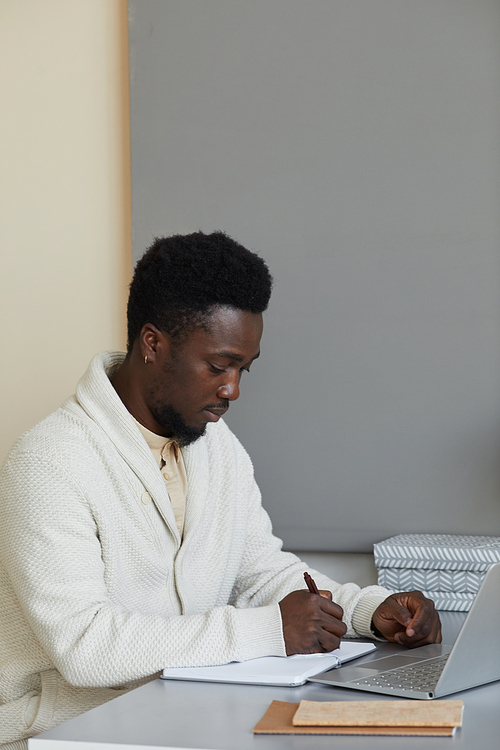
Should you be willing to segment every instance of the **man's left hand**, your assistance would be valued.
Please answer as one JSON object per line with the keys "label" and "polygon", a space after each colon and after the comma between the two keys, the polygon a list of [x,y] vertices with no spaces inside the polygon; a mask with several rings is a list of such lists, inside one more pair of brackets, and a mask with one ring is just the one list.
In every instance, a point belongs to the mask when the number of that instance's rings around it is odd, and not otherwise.
{"label": "man's left hand", "polygon": [[377,632],[389,641],[396,642],[409,648],[414,648],[428,644],[441,642],[441,625],[439,616],[432,601],[428,599],[419,591],[413,591],[392,594],[378,606],[373,615],[373,624]]}

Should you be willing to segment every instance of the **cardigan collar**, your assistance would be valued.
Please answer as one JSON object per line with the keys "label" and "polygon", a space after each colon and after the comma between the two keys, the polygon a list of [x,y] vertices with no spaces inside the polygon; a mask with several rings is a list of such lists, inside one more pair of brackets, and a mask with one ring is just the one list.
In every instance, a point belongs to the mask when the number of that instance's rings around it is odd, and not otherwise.
{"label": "cardigan collar", "polygon": [[[136,424],[134,419],[121,400],[106,374],[107,369],[123,362],[126,353],[119,351],[105,351],[97,354],[92,360],[86,372],[77,385],[76,394],[77,402],[90,418],[101,428],[153,498],[168,495],[163,478],[152,453]],[[187,502],[191,505],[190,512],[186,514],[186,525],[189,516],[193,522],[201,511],[203,496],[202,488],[208,486],[208,462],[206,436],[183,449],[183,455],[188,483]],[[165,503],[170,512],[164,519],[180,546],[181,541],[170,502]]]}

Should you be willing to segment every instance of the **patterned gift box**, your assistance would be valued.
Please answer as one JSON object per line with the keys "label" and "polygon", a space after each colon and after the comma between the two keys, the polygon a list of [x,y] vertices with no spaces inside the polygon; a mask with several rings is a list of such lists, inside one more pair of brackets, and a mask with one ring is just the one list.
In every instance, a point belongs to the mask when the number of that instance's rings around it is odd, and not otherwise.
{"label": "patterned gift box", "polygon": [[[436,609],[443,611],[469,611],[469,610],[476,595],[475,593],[449,592],[423,590],[422,592],[426,598],[432,599],[435,605]],[[399,590],[401,589],[394,589],[394,592]]]}
{"label": "patterned gift box", "polygon": [[401,568],[378,568],[378,584],[394,591],[409,591],[414,589],[444,593],[460,593],[475,594],[478,590],[486,572],[460,570],[456,571],[439,569],[431,570],[424,570]]}
{"label": "patterned gift box", "polygon": [[374,545],[375,564],[379,568],[406,568],[422,570],[438,569],[443,570],[464,570],[485,572],[491,564],[500,561],[500,537],[474,536],[468,535],[428,534],[403,534],[388,539]]}
{"label": "patterned gift box", "polygon": [[463,611],[468,612],[474,600],[476,594],[460,593],[450,593],[438,591],[422,591],[427,598],[432,599],[435,605],[436,609],[443,611]]}

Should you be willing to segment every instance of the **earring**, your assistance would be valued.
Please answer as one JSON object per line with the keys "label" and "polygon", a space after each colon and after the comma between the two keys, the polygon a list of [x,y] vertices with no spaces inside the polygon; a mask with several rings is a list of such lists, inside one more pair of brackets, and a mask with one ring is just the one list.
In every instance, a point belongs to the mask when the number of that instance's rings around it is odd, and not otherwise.
{"label": "earring", "polygon": [[148,364],[148,358],[147,354],[144,358],[144,363],[147,364]]}

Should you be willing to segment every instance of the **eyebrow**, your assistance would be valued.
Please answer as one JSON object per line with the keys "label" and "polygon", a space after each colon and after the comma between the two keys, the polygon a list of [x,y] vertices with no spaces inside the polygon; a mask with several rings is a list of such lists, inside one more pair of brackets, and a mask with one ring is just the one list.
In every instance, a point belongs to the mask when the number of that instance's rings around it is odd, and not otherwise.
{"label": "eyebrow", "polygon": [[[224,350],[216,353],[216,357],[217,356],[240,362],[244,361],[244,357],[234,352],[228,350]],[[260,350],[252,359],[251,361],[257,360],[260,356]]]}

